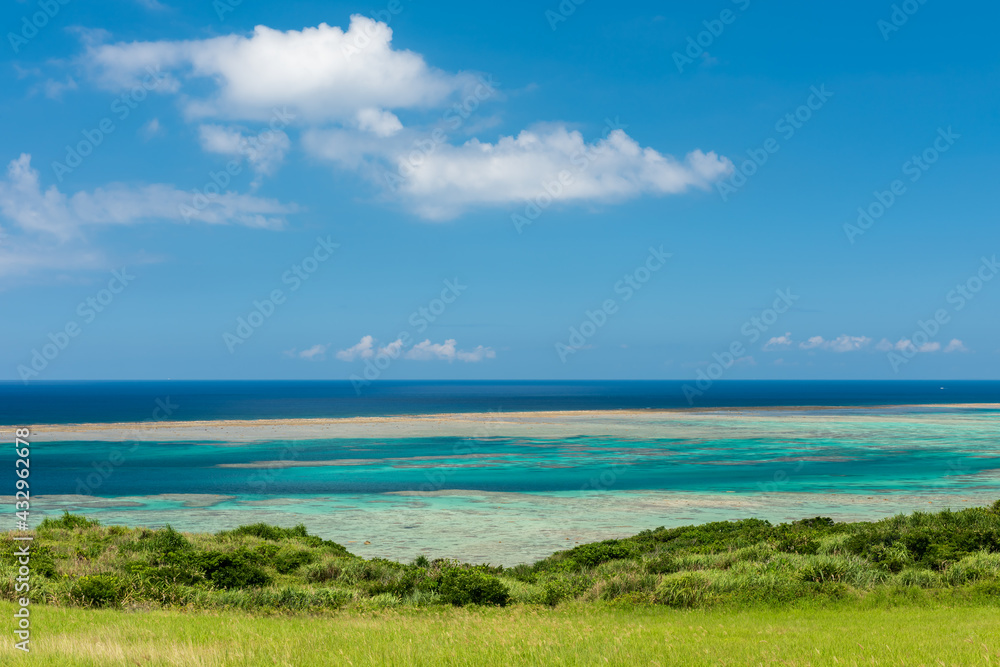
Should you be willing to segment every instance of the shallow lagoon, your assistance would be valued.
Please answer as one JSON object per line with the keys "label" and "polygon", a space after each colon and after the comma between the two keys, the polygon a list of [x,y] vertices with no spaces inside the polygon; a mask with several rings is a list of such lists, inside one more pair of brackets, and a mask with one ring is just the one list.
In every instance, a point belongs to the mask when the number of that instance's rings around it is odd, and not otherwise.
{"label": "shallow lagoon", "polygon": [[419,554],[509,564],[537,558],[574,543],[632,534],[646,528],[755,516],[776,521],[823,515],[845,520],[874,518],[905,511],[986,504],[1000,497],[1000,440],[997,407],[923,407],[730,411],[669,411],[477,414],[362,419],[38,427],[32,454],[33,515],[67,509],[114,523],[161,525],[168,522],[181,530],[213,530],[259,521],[290,525],[303,521],[311,531],[344,544],[359,554],[407,560]]}

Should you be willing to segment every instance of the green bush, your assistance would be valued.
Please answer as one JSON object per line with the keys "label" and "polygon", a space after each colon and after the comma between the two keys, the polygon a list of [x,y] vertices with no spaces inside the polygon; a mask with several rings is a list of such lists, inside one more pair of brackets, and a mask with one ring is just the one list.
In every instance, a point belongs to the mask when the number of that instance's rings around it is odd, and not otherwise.
{"label": "green bush", "polygon": [[683,572],[665,576],[657,587],[654,596],[656,602],[673,607],[693,607],[701,605],[711,600],[710,590],[712,583],[711,579],[704,574],[696,572]]}
{"label": "green bush", "polygon": [[71,514],[65,510],[63,516],[58,519],[45,518],[38,526],[38,530],[43,531],[53,529],[58,529],[73,530],[78,528],[85,529],[98,526],[100,525],[99,521],[87,518],[83,516]]}
{"label": "green bush", "polygon": [[475,568],[451,568],[443,572],[438,590],[444,601],[457,606],[462,606],[470,604],[500,606],[505,606],[510,600],[510,593],[508,587],[496,577]]}
{"label": "green bush", "polygon": [[572,549],[566,554],[567,558],[572,560],[584,567],[592,567],[611,560],[628,558],[636,555],[636,549],[634,545],[618,540],[608,540],[601,542],[581,545]]}
{"label": "green bush", "polygon": [[287,574],[296,571],[302,566],[313,562],[316,557],[314,553],[306,550],[284,549],[275,554],[272,558],[271,562],[278,573]]}
{"label": "green bush", "polygon": [[241,551],[229,553],[213,551],[201,554],[198,560],[206,578],[215,586],[222,589],[245,588],[253,588],[265,586],[271,582],[271,578],[259,567],[252,560],[247,552]]}
{"label": "green bush", "polygon": [[125,587],[116,577],[108,575],[88,575],[80,578],[75,581],[69,591],[70,597],[75,601],[85,606],[102,607],[115,606],[120,602],[123,596]]}

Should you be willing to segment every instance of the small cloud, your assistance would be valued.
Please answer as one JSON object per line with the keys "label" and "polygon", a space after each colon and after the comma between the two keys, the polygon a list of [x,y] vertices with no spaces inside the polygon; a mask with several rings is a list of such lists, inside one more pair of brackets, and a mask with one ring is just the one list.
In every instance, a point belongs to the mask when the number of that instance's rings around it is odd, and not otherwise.
{"label": "small cloud", "polygon": [[164,132],[162,126],[157,118],[153,118],[142,126],[139,131],[140,135],[147,140]]}
{"label": "small cloud", "polygon": [[745,356],[737,358],[734,362],[734,365],[756,366],[757,364],[753,356]]}
{"label": "small cloud", "polygon": [[941,346],[939,342],[930,342],[923,344],[918,348],[919,352],[935,352],[940,350]]}
{"label": "small cloud", "polygon": [[401,352],[403,345],[402,339],[398,339],[382,347],[379,347],[378,353],[386,355],[393,358],[397,357]]}
{"label": "small cloud", "polygon": [[351,361],[359,357],[365,359],[372,357],[374,353],[373,347],[374,339],[372,335],[364,335],[357,344],[346,349],[337,351],[335,355],[337,359],[344,361]]}
{"label": "small cloud", "polygon": [[970,351],[964,344],[961,340],[957,339],[952,339],[944,349],[944,353],[961,352],[968,352]]}
{"label": "small cloud", "polygon": [[317,344],[309,348],[298,353],[299,358],[311,361],[321,360],[325,358],[325,354],[328,347],[327,345]]}
{"label": "small cloud", "polygon": [[802,349],[811,349],[824,346],[826,343],[822,336],[812,336],[807,341],[800,343],[799,347]]}
{"label": "small cloud", "polygon": [[782,348],[785,348],[793,344],[790,332],[786,332],[783,336],[772,337],[766,342],[762,349],[765,351],[769,351]]}
{"label": "small cloud", "polygon": [[44,82],[33,87],[30,92],[41,91],[47,98],[55,100],[61,100],[63,94],[67,91],[74,91],[79,88],[74,78],[68,77],[63,81],[59,81],[52,79],[48,79]]}
{"label": "small cloud", "polygon": [[868,346],[871,342],[871,338],[864,336],[857,336],[841,335],[836,338],[831,340],[826,340],[821,336],[814,336],[799,344],[800,349],[821,349],[828,350],[839,353],[856,351]]}
{"label": "small cloud", "polygon": [[432,343],[428,338],[413,346],[405,355],[407,359],[418,360],[446,360],[450,362],[456,360],[467,362],[477,362],[487,358],[495,358],[494,349],[480,345],[471,351],[456,350],[456,339],[448,339],[443,343]]}
{"label": "small cloud", "polygon": [[199,127],[199,136],[202,147],[206,151],[247,160],[256,175],[251,186],[258,187],[263,177],[275,173],[283,161],[290,147],[290,140],[287,134],[280,130],[266,129],[255,135],[246,135],[240,128],[211,124],[204,124]]}

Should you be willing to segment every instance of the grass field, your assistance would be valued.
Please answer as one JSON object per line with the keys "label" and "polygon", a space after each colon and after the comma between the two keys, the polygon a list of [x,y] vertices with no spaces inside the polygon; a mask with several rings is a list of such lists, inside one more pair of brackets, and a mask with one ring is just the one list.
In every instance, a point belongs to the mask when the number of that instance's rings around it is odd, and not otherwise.
{"label": "grass field", "polygon": [[[0,663],[13,665],[18,656],[34,665],[358,665],[381,664],[404,665],[591,665],[1000,665],[1000,611],[995,607],[921,607],[859,608],[852,606],[787,610],[678,610],[667,608],[571,604],[558,607],[456,608],[369,612],[340,611],[319,615],[251,615],[240,612],[209,613],[160,610],[133,613],[111,610],[39,606],[32,609],[32,655],[16,656],[10,639],[0,649]],[[15,605],[2,602],[0,612],[9,619]]]}

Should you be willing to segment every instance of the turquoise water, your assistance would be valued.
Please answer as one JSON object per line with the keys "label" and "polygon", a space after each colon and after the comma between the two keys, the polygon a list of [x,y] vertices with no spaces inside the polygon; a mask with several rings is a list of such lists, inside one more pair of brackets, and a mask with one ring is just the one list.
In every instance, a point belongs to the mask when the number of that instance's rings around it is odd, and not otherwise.
{"label": "turquoise water", "polygon": [[101,520],[145,525],[169,523],[186,530],[213,530],[261,520],[288,525],[304,521],[313,531],[369,554],[404,559],[420,553],[508,563],[538,557],[579,541],[631,534],[645,528],[751,516],[782,520],[822,514],[847,519],[876,517],[912,509],[979,504],[1000,498],[1000,437],[995,409],[908,409],[762,411],[739,413],[672,413],[603,421],[561,416],[562,436],[527,438],[496,426],[489,437],[318,438],[230,442],[218,440],[137,442],[57,441],[35,445],[32,454],[32,494],[37,512],[82,511]]}

